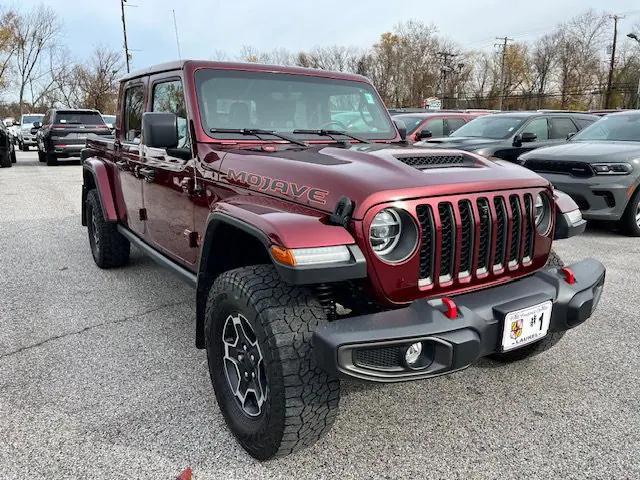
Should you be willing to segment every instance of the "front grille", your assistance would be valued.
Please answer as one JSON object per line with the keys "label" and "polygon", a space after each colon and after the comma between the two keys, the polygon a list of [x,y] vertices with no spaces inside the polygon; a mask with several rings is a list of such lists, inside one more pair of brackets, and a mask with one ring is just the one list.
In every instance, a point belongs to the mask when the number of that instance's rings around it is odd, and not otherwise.
{"label": "front grille", "polygon": [[[441,285],[453,280],[491,272],[498,273],[507,268],[514,269],[521,265],[529,265],[533,259],[535,238],[533,196],[529,192],[524,194],[492,195],[471,199],[464,199],[453,202],[445,201],[428,205],[418,205],[417,212],[422,234],[422,240],[420,253],[419,286],[424,287],[432,284],[436,278]],[[434,245],[439,245],[439,255],[434,255]]]}
{"label": "front grille", "polygon": [[382,370],[390,370],[397,369],[402,367],[402,349],[398,346],[389,346],[387,347],[379,347],[364,349],[358,349],[354,351],[354,365],[361,367]]}
{"label": "front grille", "polygon": [[586,178],[593,176],[593,171],[589,164],[581,162],[562,161],[552,160],[540,160],[532,159],[525,162],[525,167],[539,173],[548,173],[569,175],[577,177]]}

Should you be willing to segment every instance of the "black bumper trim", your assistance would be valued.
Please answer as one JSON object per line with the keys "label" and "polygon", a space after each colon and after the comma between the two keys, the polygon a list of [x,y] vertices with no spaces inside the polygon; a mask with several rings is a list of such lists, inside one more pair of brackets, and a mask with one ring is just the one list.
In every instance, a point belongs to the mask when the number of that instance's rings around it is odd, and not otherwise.
{"label": "black bumper trim", "polygon": [[554,236],[554,240],[564,239],[579,235],[585,232],[587,224],[586,220],[582,219],[576,223],[572,223],[567,214],[558,213],[556,216],[556,226]]}
{"label": "black bumper trim", "polygon": [[[566,282],[562,273],[556,268],[544,270],[525,278],[500,286],[455,297],[459,312],[458,318],[452,320],[446,317],[442,308],[435,301],[419,300],[404,308],[339,320],[328,324],[314,333],[314,350],[320,366],[330,373],[365,380],[381,382],[395,382],[427,378],[464,369],[482,357],[500,351],[503,318],[509,312],[550,300],[554,303],[548,333],[562,331],[575,327],[589,318],[598,302],[604,285],[606,269],[599,261],[588,259],[570,266],[575,275],[576,283],[571,285]],[[354,363],[354,352],[360,348],[371,348],[388,345],[406,345],[418,341],[428,341],[432,347],[434,360],[425,370],[391,371],[364,367]]]}

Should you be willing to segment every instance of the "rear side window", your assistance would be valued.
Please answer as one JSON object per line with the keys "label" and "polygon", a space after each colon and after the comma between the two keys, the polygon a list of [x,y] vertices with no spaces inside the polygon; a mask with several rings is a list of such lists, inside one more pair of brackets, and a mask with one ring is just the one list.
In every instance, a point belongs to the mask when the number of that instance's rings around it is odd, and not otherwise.
{"label": "rear side window", "polygon": [[596,121],[592,119],[587,119],[578,118],[573,120],[577,123],[579,129],[581,130],[591,125]]}
{"label": "rear side window", "polygon": [[444,119],[434,119],[426,122],[422,128],[429,130],[434,138],[440,137],[444,137]]}
{"label": "rear side window", "polygon": [[565,139],[569,134],[577,132],[577,128],[571,119],[567,118],[550,118],[549,121],[550,125],[551,137],[553,139]]}
{"label": "rear side window", "polygon": [[446,134],[448,135],[452,133],[458,129],[466,123],[464,119],[460,118],[448,118],[446,121],[447,125]]}
{"label": "rear side window", "polygon": [[125,141],[136,143],[140,143],[142,116],[143,110],[144,94],[143,85],[138,85],[127,89],[125,93],[124,110],[124,133]]}
{"label": "rear side window", "polygon": [[549,139],[549,136],[547,120],[546,118],[536,118],[530,122],[524,127],[523,132],[536,134],[537,140],[541,141]]}
{"label": "rear side window", "polygon": [[104,121],[99,113],[95,112],[90,112],[58,111],[55,115],[54,123],[58,124],[81,125],[104,125]]}
{"label": "rear side window", "polygon": [[178,147],[183,148],[189,147],[189,138],[187,126],[187,118],[184,93],[183,86],[181,80],[173,80],[155,84],[153,91],[153,112],[167,112],[177,114],[178,134],[179,138]]}

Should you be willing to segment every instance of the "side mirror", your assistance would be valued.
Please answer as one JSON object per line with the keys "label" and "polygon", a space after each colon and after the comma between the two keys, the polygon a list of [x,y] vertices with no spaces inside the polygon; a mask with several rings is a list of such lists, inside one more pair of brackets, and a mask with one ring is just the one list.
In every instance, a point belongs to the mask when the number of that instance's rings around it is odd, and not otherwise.
{"label": "side mirror", "polygon": [[157,112],[145,112],[142,118],[142,130],[143,142],[146,146],[154,148],[174,148],[178,146],[178,140],[177,115],[173,113]]}
{"label": "side mirror", "polygon": [[32,124],[34,129],[40,129],[42,125],[41,126],[41,122],[37,121],[36,122],[32,122],[34,123]]}
{"label": "side mirror", "polygon": [[36,135],[39,129],[40,128],[32,128],[30,131],[31,135]]}
{"label": "side mirror", "polygon": [[427,138],[431,138],[433,136],[432,132],[428,129],[427,130],[426,128],[419,131],[416,136],[416,140],[419,141]]}
{"label": "side mirror", "polygon": [[527,132],[523,132],[520,137],[522,143],[526,143],[535,141],[537,139],[537,135],[535,133]]}
{"label": "side mirror", "polygon": [[394,119],[393,121],[395,126],[398,131],[399,134],[402,141],[406,141],[407,131],[405,123],[401,120]]}
{"label": "side mirror", "polygon": [[577,132],[572,132],[567,135],[566,140],[569,140],[575,136]]}

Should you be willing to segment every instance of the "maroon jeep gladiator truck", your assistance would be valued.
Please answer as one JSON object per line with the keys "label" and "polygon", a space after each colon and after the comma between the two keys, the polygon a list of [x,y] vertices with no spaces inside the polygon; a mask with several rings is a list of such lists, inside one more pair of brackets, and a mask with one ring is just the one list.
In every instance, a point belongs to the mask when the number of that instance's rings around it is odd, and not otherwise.
{"label": "maroon jeep gladiator truck", "polygon": [[462,370],[486,355],[504,363],[530,357],[555,345],[567,331],[588,319],[599,302],[605,279],[605,266],[592,259],[565,266],[551,248],[553,240],[582,232],[585,224],[575,203],[533,172],[511,163],[489,160],[468,152],[411,147],[402,123],[394,124],[372,84],[363,76],[298,68],[200,61],[184,61],[156,66],[127,76],[121,80],[115,137],[89,136],[83,155],[82,224],[87,226],[90,249],[98,268],[112,268],[127,265],[132,243],[195,288],[195,346],[206,349],[210,375],[218,403],[231,432],[253,457],[264,460],[310,445],[331,427],[337,415],[341,377],[374,382],[397,382],[429,378]]}

